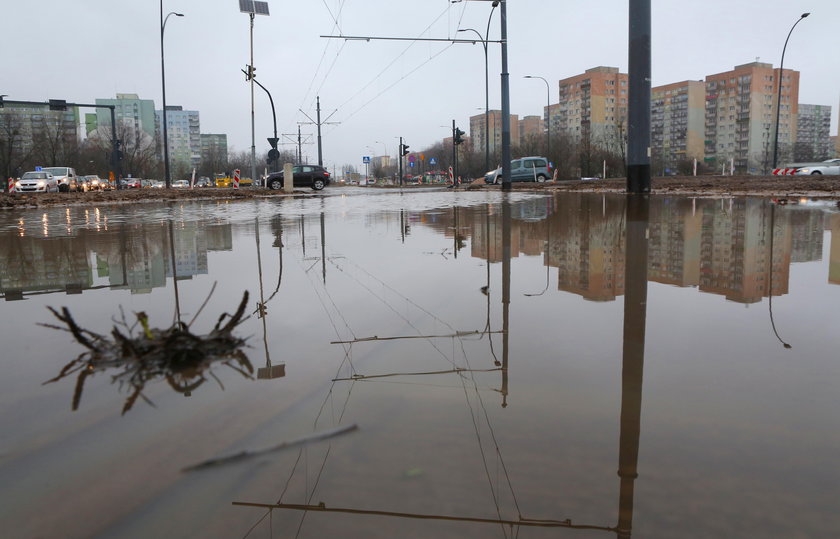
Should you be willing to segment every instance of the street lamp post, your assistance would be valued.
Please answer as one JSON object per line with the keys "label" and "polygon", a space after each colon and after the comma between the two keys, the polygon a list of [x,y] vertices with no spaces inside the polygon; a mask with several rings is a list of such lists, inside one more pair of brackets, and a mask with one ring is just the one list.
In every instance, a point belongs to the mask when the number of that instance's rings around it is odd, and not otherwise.
{"label": "street lamp post", "polygon": [[488,46],[487,39],[489,36],[489,30],[493,14],[498,4],[494,2],[487,23],[487,28],[483,36],[476,30],[471,28],[465,29],[459,29],[458,32],[473,31],[481,40],[484,52],[485,78],[485,128],[484,132],[485,152],[485,170],[490,170],[489,151],[489,82],[488,59]]}
{"label": "street lamp post", "polygon": [[783,48],[780,64],[778,80],[778,88],[776,108],[775,129],[773,163],[773,169],[777,168],[779,129],[781,102],[781,97],[783,78],[783,67],[785,51],[789,38],[797,24],[810,15],[810,13],[803,13],[798,20],[794,23],[789,32],[785,41]]}
{"label": "street lamp post", "polygon": [[534,79],[541,79],[545,83],[547,91],[546,123],[547,131],[547,147],[546,152],[549,163],[551,162],[550,149],[550,124],[551,120],[550,109],[550,86],[548,82],[544,77],[528,75],[523,78]]}
{"label": "street lamp post", "polygon": [[162,119],[163,141],[164,156],[165,178],[165,184],[166,188],[171,188],[171,181],[169,161],[168,136],[166,106],[165,79],[164,46],[164,34],[165,26],[169,16],[174,15],[178,17],[183,17],[183,13],[170,12],[164,18],[163,11],[163,0],[160,0],[160,32],[161,54],[161,68],[162,90]]}

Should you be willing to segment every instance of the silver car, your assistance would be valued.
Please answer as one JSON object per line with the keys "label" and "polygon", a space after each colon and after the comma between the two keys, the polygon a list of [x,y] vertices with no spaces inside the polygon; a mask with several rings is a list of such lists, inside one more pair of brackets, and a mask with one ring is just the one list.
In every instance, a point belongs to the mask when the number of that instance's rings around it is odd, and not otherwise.
{"label": "silver car", "polygon": [[59,188],[57,180],[50,172],[42,171],[31,171],[25,173],[15,184],[14,192],[19,193],[42,192],[58,192]]}
{"label": "silver car", "polygon": [[59,186],[59,190],[63,192],[76,191],[80,189],[78,182],[78,177],[74,169],[70,167],[49,167],[42,169],[42,171],[51,173],[56,179]]}

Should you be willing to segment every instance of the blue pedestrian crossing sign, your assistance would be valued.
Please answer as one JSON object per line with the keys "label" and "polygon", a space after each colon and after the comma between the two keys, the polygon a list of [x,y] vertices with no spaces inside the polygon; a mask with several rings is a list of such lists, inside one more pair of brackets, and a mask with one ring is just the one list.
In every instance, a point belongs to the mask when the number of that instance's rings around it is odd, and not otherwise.
{"label": "blue pedestrian crossing sign", "polygon": [[363,156],[363,164],[369,164],[371,159],[370,160],[370,156]]}
{"label": "blue pedestrian crossing sign", "polygon": [[432,157],[434,158],[430,158],[429,163],[431,165],[436,165],[437,163],[437,162],[436,158]]}
{"label": "blue pedestrian crossing sign", "polygon": [[415,165],[415,162],[414,161],[410,161],[409,164],[409,165],[412,169]]}

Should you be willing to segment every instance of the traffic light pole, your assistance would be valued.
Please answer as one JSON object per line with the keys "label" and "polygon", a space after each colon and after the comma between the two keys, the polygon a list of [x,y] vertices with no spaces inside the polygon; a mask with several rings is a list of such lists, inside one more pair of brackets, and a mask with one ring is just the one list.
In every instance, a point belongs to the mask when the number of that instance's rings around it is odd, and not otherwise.
{"label": "traffic light pole", "polygon": [[457,135],[455,121],[453,118],[452,123],[453,151],[453,157],[452,161],[453,165],[453,186],[456,186],[458,183],[457,179],[458,177],[457,149],[457,141],[456,143]]}
{"label": "traffic light pole", "polygon": [[402,186],[403,180],[403,152],[404,150],[403,139],[404,138],[400,137],[398,157],[399,165],[399,185]]}

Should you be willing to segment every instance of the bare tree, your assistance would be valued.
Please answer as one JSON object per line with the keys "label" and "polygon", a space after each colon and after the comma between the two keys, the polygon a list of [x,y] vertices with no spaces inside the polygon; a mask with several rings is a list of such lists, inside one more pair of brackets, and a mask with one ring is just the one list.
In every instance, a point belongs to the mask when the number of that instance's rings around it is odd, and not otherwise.
{"label": "bare tree", "polygon": [[[117,128],[117,138],[121,141],[122,161],[122,168],[124,175],[138,177],[154,177],[160,168],[155,140],[143,130],[126,123],[118,123]],[[91,160],[96,162],[98,166],[102,166],[101,159],[107,155],[109,160],[112,149],[112,134],[110,126],[100,126],[89,135],[86,144],[95,158]]]}

